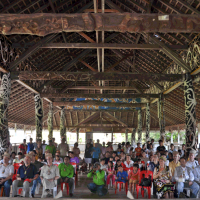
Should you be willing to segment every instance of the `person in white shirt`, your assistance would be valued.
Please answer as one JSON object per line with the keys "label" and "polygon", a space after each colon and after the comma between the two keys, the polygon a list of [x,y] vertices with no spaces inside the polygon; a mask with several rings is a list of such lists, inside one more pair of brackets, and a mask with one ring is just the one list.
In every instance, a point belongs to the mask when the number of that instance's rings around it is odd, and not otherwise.
{"label": "person in white shirt", "polygon": [[43,154],[43,158],[45,158],[45,149],[47,145],[45,140],[44,139],[42,144]]}
{"label": "person in white shirt", "polygon": [[126,154],[129,154],[130,153],[130,149],[131,147],[130,142],[126,142]]}
{"label": "person in white shirt", "polygon": [[199,165],[196,166],[194,170],[194,179],[200,186],[200,155],[199,153],[197,157],[196,157],[198,160]]}
{"label": "person in white shirt", "polygon": [[16,163],[22,163],[23,161],[23,156],[21,152],[18,152],[18,157],[17,157],[13,160],[13,164]]}
{"label": "person in white shirt", "polygon": [[133,167],[134,162],[131,160],[131,156],[130,155],[126,155],[126,161],[124,161],[124,164],[126,167],[127,168]]}
{"label": "person in white shirt", "polygon": [[65,143],[66,141],[65,137],[64,139],[63,137],[60,145],[59,143],[57,150],[61,151],[60,152],[60,156],[64,157],[65,155],[66,157],[68,150],[69,152],[69,147],[67,143]]}
{"label": "person in white shirt", "polygon": [[106,164],[105,166],[105,159],[103,157],[100,161],[100,169],[105,171],[106,174],[107,166]]}
{"label": "person in white shirt", "polygon": [[194,173],[194,171],[195,167],[200,164],[197,163],[199,162],[193,159],[195,159],[196,151],[195,150],[191,150],[189,153],[189,161],[187,161],[186,166],[191,168]]}
{"label": "person in white shirt", "polygon": [[2,165],[0,165],[0,189],[3,185],[4,187],[5,196],[8,197],[10,196],[10,188],[12,184],[12,177],[14,173],[14,166],[10,164],[9,165],[10,154],[9,154],[5,152],[3,156],[3,161],[4,161]]}
{"label": "person in white shirt", "polygon": [[195,182],[194,181],[194,175],[191,168],[186,166],[186,161],[184,157],[183,156],[180,160],[180,166],[176,167],[174,175],[174,177],[176,181],[177,185],[178,197],[182,191],[183,192],[184,187],[188,187],[192,189],[192,193],[191,198],[196,198],[197,194],[199,190],[199,185]]}

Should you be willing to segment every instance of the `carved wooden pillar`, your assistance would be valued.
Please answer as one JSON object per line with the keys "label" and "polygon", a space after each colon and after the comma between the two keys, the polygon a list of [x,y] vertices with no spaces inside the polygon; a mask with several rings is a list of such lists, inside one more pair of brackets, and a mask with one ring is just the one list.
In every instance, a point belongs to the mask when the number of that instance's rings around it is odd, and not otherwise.
{"label": "carved wooden pillar", "polygon": [[138,111],[138,130],[137,128],[138,134],[138,142],[141,142],[142,138],[142,112],[140,108]]}
{"label": "carved wooden pillar", "polygon": [[65,119],[65,112],[64,108],[62,108],[60,118],[60,135],[61,139],[64,138],[66,138],[66,134]]}
{"label": "carved wooden pillar", "polygon": [[9,100],[11,88],[11,84],[10,73],[6,74],[3,74],[2,79],[1,77],[0,95],[0,153],[3,154],[7,149],[9,145],[10,140],[8,126],[8,120],[7,116],[8,112]]}
{"label": "carved wooden pillar", "polygon": [[128,142],[128,129],[126,129],[125,134],[125,142]]}
{"label": "carved wooden pillar", "polygon": [[77,133],[76,131],[77,137],[77,142],[79,142],[79,128],[77,128]]}
{"label": "carved wooden pillar", "polygon": [[131,145],[134,146],[135,146],[135,140],[136,128],[133,128],[132,134],[131,137]]}
{"label": "carved wooden pillar", "polygon": [[196,106],[196,102],[194,90],[191,76],[190,74],[186,74],[185,77],[184,86],[184,90],[185,108],[186,128],[186,149],[188,153],[191,149],[195,149],[196,151],[196,136],[195,138],[196,132],[196,112],[195,108]]}
{"label": "carved wooden pillar", "polygon": [[35,115],[36,131],[36,141],[41,140],[42,140],[42,129],[43,125],[42,127],[43,119],[43,105],[42,100],[39,94],[36,94],[34,98],[35,104]]}
{"label": "carved wooden pillar", "polygon": [[146,112],[146,141],[150,139],[149,135],[150,131],[150,105],[151,104],[147,103]]}
{"label": "carved wooden pillar", "polygon": [[158,116],[159,120],[160,132],[160,139],[163,140],[164,143],[165,139],[165,122],[164,107],[164,99],[163,94],[160,94],[159,100],[158,103]]}
{"label": "carved wooden pillar", "polygon": [[48,127],[49,135],[48,136],[49,140],[52,140],[53,134],[53,105],[51,102],[49,106],[48,119]]}

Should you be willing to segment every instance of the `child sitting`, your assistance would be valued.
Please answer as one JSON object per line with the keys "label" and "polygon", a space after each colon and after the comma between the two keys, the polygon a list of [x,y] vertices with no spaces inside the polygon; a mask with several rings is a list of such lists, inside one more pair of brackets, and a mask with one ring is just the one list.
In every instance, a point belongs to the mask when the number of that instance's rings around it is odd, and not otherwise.
{"label": "child sitting", "polygon": [[81,172],[85,173],[87,170],[87,163],[84,162],[81,167],[80,170]]}
{"label": "child sitting", "polygon": [[106,182],[109,187],[110,181],[111,178],[112,180],[112,184],[114,184],[115,180],[114,169],[112,161],[110,161],[108,162],[107,175],[108,173],[107,177],[107,181]]}
{"label": "child sitting", "polygon": [[132,187],[133,191],[132,189],[133,192],[132,193],[134,194],[136,184],[138,183],[139,179],[139,165],[138,164],[134,164],[133,167],[133,171],[130,172],[129,177],[130,177],[129,182],[129,188],[130,192]]}
{"label": "child sitting", "polygon": [[123,171],[123,167],[121,166],[118,167],[118,172],[116,176],[116,181],[115,179],[116,183],[116,186],[115,186],[117,189],[117,182],[123,182],[123,191],[125,188],[125,183],[126,183],[128,179],[128,175],[126,171]]}
{"label": "child sitting", "polygon": [[123,166],[121,164],[121,160],[120,159],[116,161],[115,170],[115,174],[117,174],[119,166]]}

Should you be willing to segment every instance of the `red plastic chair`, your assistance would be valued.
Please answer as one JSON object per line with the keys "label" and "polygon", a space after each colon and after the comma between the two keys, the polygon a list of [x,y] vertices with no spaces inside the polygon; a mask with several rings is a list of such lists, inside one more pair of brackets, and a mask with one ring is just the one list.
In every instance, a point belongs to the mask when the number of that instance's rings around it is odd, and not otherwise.
{"label": "red plastic chair", "polygon": [[65,182],[61,183],[61,189],[63,193],[63,186],[65,185],[66,186],[67,194],[68,196],[69,194],[69,184],[67,183],[63,183]]}
{"label": "red plastic chair", "polygon": [[[123,184],[123,182],[118,181],[116,182],[115,195],[117,191],[117,187],[119,183],[119,191],[121,191],[121,188]],[[127,195],[128,189],[128,180],[125,184],[125,189]]]}
{"label": "red plastic chair", "polygon": [[16,180],[17,172],[19,168],[22,164],[20,163],[15,163],[13,164],[14,168],[14,174],[12,178],[12,181]]}
{"label": "red plastic chair", "polygon": [[143,177],[143,174],[145,178],[149,178],[150,175],[151,177],[151,185],[153,181],[153,172],[151,171],[141,171],[140,173],[139,180],[139,184],[136,185],[137,198],[138,198],[139,190],[140,188],[141,190],[142,197],[144,197],[144,189],[147,189],[148,193],[148,197],[150,200],[151,196],[151,186],[142,186],[138,185],[140,184]]}

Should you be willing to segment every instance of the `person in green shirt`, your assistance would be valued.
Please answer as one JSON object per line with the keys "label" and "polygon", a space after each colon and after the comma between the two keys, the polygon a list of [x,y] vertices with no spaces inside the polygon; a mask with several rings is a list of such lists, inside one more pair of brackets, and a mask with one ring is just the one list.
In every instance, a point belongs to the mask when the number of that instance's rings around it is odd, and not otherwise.
{"label": "person in green shirt", "polygon": [[48,144],[45,148],[45,150],[49,150],[52,155],[54,156],[56,152],[56,149],[54,145],[53,144],[52,140],[49,140],[49,146]]}
{"label": "person in green shirt", "polygon": [[100,169],[101,167],[99,162],[96,162],[92,168],[91,166],[91,171],[89,172],[87,176],[88,178],[93,177],[93,183],[89,183],[87,186],[89,190],[93,193],[97,193],[99,196],[103,196],[107,194],[108,190],[104,187],[105,185],[105,171],[104,171]]}
{"label": "person in green shirt", "polygon": [[70,163],[70,158],[69,156],[65,156],[64,159],[64,163],[59,164],[58,169],[59,167],[60,177],[61,177],[60,180],[61,183],[68,183],[69,185],[69,189],[70,197],[72,197],[74,192],[74,178],[73,180],[74,173],[74,169],[72,165]]}

